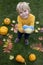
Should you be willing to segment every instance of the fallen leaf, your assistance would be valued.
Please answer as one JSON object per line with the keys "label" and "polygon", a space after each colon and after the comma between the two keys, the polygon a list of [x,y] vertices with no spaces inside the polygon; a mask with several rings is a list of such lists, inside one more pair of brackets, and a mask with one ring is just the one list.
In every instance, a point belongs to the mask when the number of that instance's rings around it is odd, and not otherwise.
{"label": "fallen leaf", "polygon": [[4,44],[3,43],[1,39],[0,41],[0,45]]}
{"label": "fallen leaf", "polygon": [[42,36],[38,38],[39,40],[43,40],[43,37]]}

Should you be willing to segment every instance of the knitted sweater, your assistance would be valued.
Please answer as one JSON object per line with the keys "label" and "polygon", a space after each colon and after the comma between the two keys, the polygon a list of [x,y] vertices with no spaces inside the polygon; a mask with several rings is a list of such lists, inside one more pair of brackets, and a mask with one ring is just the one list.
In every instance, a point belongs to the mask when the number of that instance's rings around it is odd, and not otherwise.
{"label": "knitted sweater", "polygon": [[35,20],[35,16],[31,14],[29,14],[29,17],[25,19],[21,18],[18,14],[17,20],[18,24],[18,31],[22,33],[23,33],[23,25],[34,26]]}

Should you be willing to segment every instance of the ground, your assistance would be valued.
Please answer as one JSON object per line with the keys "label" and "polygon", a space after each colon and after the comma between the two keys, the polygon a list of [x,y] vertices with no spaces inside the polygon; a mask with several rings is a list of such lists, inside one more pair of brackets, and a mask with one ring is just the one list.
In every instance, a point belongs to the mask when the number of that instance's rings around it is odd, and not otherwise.
{"label": "ground", "polygon": [[[33,44],[39,43],[37,44],[41,43],[43,46],[43,40],[39,40],[38,38],[42,36],[43,38],[43,33],[39,31],[38,33],[35,32],[31,34],[28,40],[29,40],[29,45],[27,46],[25,45],[23,39],[21,39],[21,41],[17,44],[14,43],[15,38],[17,37],[17,33],[15,33],[10,30],[11,28],[10,24],[9,26],[7,26],[9,30],[9,33],[13,35],[12,44],[13,42],[13,47],[11,52],[9,53],[4,53],[3,50],[4,41],[2,45],[0,45],[0,65],[25,65],[25,64],[19,63],[15,60],[16,55],[21,54],[26,60],[26,64],[27,65],[33,65],[31,64],[36,65],[43,65],[43,52],[35,50],[29,47]],[[0,26],[2,26],[2,23],[5,17],[6,18],[7,17],[11,19],[11,21],[14,20],[17,22],[17,21],[16,18],[17,20],[17,15],[18,15],[16,11],[16,6],[18,2],[22,1],[24,0],[11,0],[13,1],[9,0],[0,0]],[[33,13],[35,15],[36,19],[36,21],[34,22],[38,21],[40,23],[38,24],[35,23],[35,29],[37,29],[39,26],[40,28],[43,27],[43,17],[42,19],[43,15],[43,0],[26,0],[24,1],[31,3],[29,4],[31,8],[31,13]],[[37,59],[36,60],[35,62],[30,62],[28,59],[28,57],[30,53],[32,53],[36,54]],[[12,55],[14,56],[14,59],[13,60],[9,60],[9,56]],[[2,39],[5,38],[7,39],[7,36],[2,36],[0,39],[0,40],[4,40]],[[3,23],[3,25],[4,25],[4,24]],[[5,26],[6,26],[6,25],[5,24]]]}

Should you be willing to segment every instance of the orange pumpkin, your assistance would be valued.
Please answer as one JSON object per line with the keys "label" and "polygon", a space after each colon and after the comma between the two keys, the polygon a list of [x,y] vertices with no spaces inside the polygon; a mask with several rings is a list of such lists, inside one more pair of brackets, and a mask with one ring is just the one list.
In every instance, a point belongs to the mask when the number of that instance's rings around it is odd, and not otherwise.
{"label": "orange pumpkin", "polygon": [[10,18],[5,18],[4,20],[4,24],[9,25],[11,22]]}
{"label": "orange pumpkin", "polygon": [[[1,30],[0,33],[1,35]],[[0,29],[1,29],[1,28],[0,27]]]}
{"label": "orange pumpkin", "polygon": [[35,61],[36,59],[36,55],[32,53],[29,55],[29,60],[31,61]]}
{"label": "orange pumpkin", "polygon": [[17,55],[16,58],[17,63],[18,62],[25,63],[25,59],[20,55]]}
{"label": "orange pumpkin", "polygon": [[6,35],[8,31],[8,28],[6,26],[2,26],[0,29],[0,34],[2,35]]}

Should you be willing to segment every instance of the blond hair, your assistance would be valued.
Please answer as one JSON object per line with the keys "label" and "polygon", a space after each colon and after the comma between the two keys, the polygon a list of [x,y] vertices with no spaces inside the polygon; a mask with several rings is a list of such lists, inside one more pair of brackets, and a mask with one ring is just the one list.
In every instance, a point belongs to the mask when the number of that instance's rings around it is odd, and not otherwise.
{"label": "blond hair", "polygon": [[20,2],[18,3],[16,8],[17,12],[24,11],[22,10],[28,9],[29,13],[30,11],[29,3],[25,2]]}

